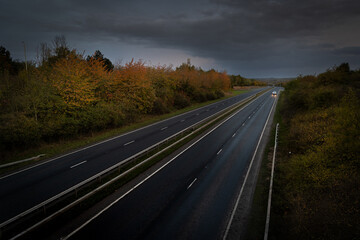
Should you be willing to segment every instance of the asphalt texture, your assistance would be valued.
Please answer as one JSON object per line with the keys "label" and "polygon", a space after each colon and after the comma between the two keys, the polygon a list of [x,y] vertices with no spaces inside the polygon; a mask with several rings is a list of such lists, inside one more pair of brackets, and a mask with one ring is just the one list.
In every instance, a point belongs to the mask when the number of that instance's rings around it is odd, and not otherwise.
{"label": "asphalt texture", "polygon": [[186,113],[132,132],[125,134],[104,142],[51,160],[45,163],[0,178],[0,224],[11,218],[56,195],[77,184],[102,171],[145,149],[178,132],[246,98],[259,92],[264,89],[257,89],[250,92],[212,104],[202,108]]}
{"label": "asphalt texture", "polygon": [[117,199],[112,206],[74,232],[69,239],[221,239],[224,233],[244,179],[249,163],[253,156],[262,131],[275,99],[269,92],[260,97],[208,134],[195,144],[170,161],[154,174],[150,176],[126,194]]}

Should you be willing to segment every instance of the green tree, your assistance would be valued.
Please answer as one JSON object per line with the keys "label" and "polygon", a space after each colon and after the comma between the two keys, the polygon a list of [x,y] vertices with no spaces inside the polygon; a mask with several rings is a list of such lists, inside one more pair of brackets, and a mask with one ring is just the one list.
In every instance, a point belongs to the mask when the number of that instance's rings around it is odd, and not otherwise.
{"label": "green tree", "polygon": [[103,64],[103,65],[107,71],[112,71],[114,69],[114,65],[112,63],[109,59],[104,57],[104,56],[101,52],[100,50],[96,50],[92,56],[88,56],[87,59],[87,61],[89,61],[93,59],[101,61]]}
{"label": "green tree", "polygon": [[4,74],[6,70],[9,71],[11,70],[12,60],[11,56],[10,58],[10,53],[5,47],[1,46],[0,47],[0,73],[3,74]]}
{"label": "green tree", "polygon": [[42,63],[44,64],[45,62],[49,64],[51,66],[55,64],[58,60],[63,59],[67,57],[72,53],[74,54],[77,52],[74,50],[70,50],[70,48],[68,44],[64,35],[58,35],[60,36],[55,36],[54,40],[52,42],[52,47],[50,52],[49,49],[50,49],[45,43],[41,48],[41,52],[42,50],[41,56],[42,60],[44,60]]}
{"label": "green tree", "polygon": [[334,69],[336,70],[334,71],[339,72],[348,73],[350,72],[350,68],[349,63],[343,63]]}

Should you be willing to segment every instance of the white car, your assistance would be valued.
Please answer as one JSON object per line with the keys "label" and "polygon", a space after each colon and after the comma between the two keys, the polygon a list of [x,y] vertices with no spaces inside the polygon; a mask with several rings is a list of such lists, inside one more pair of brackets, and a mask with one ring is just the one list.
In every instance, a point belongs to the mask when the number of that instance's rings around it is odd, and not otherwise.
{"label": "white car", "polygon": [[276,96],[277,94],[276,90],[275,92],[274,90],[272,93],[272,96]]}

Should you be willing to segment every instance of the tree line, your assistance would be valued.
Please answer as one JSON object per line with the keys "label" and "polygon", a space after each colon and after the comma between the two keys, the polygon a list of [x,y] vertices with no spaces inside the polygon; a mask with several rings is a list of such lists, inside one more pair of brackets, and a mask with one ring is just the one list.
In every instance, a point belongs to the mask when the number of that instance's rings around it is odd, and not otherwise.
{"label": "tree line", "polygon": [[360,191],[360,70],[351,71],[348,63],[344,63],[316,76],[300,76],[295,80],[287,83],[279,101],[279,110],[282,121],[280,128],[279,149],[276,174],[274,185],[272,216],[274,220],[274,227],[269,231],[275,239],[356,239],[360,234]]}
{"label": "tree line", "polygon": [[224,91],[228,91],[231,86],[230,78],[226,73],[213,70],[205,71],[192,65],[190,60],[175,68],[171,66],[148,66],[141,60],[132,60],[122,65],[114,65],[98,50],[92,55],[86,56],[69,47],[64,37],[56,37],[51,46],[44,43],[40,45],[40,53],[37,60],[28,63],[26,69],[24,62],[13,61],[9,51],[4,47],[0,46],[0,149],[3,151],[16,148],[20,146],[27,147],[46,142],[109,128],[119,127],[133,122],[143,116],[163,114],[178,109],[186,107],[193,103],[216,99],[224,96]]}
{"label": "tree line", "polygon": [[266,82],[253,79],[249,79],[241,76],[242,75],[230,75],[231,86],[266,86],[267,84]]}

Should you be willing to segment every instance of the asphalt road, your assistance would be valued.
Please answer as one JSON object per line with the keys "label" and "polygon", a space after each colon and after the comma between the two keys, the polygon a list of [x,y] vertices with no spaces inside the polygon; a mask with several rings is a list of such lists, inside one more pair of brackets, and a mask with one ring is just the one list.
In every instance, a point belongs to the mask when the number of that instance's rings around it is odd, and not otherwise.
{"label": "asphalt road", "polygon": [[269,92],[259,98],[176,157],[171,160],[156,172],[129,192],[121,197],[96,217],[71,234],[69,239],[221,239],[223,236],[245,176],[248,165],[253,156],[262,131],[275,99]]}
{"label": "asphalt road", "polygon": [[123,135],[107,141],[57,158],[40,165],[0,178],[0,224],[11,218],[56,195],[77,184],[102,171],[141,151],[199,121],[262,90],[263,89],[257,89],[250,92],[204,107],[152,125]]}

